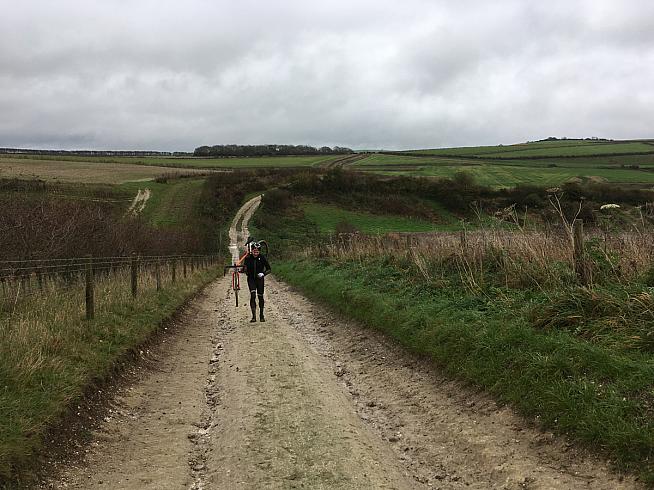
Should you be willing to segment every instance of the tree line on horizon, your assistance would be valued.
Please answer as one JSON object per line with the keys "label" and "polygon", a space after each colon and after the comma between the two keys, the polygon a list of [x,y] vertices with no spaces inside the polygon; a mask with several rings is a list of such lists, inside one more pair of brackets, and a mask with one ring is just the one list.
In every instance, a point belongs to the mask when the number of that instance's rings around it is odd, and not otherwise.
{"label": "tree line on horizon", "polygon": [[318,155],[349,154],[355,153],[352,149],[344,147],[335,146],[332,148],[325,146],[318,148],[306,145],[279,145],[275,144],[259,145],[239,145],[231,144],[228,145],[200,146],[194,150],[194,156],[203,157],[245,157],[268,156]]}

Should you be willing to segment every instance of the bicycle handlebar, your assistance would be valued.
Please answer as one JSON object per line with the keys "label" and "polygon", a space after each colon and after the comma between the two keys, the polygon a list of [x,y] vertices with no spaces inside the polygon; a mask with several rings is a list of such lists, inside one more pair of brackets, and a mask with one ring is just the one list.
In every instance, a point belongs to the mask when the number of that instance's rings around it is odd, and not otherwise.
{"label": "bicycle handlebar", "polygon": [[224,266],[224,271],[223,275],[225,275],[227,270],[230,269],[235,269],[235,272],[242,272],[242,271],[238,269],[242,269],[243,266],[235,264],[230,265]]}

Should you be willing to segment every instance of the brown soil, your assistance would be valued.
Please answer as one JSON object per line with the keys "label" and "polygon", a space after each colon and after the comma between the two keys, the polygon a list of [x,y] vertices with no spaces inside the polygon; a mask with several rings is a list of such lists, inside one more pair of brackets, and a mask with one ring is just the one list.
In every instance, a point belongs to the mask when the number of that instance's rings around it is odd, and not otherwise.
{"label": "brown soil", "polygon": [[161,166],[152,166],[124,163],[105,163],[70,161],[15,159],[3,157],[0,161],[0,178],[39,179],[50,181],[81,183],[96,183],[117,184],[132,181],[147,181],[163,175],[187,174],[196,173],[200,174],[207,173],[207,169],[176,168]]}
{"label": "brown soil", "polygon": [[143,212],[147,203],[151,196],[151,191],[147,188],[143,190],[139,189],[136,195],[126,213],[135,216]]}

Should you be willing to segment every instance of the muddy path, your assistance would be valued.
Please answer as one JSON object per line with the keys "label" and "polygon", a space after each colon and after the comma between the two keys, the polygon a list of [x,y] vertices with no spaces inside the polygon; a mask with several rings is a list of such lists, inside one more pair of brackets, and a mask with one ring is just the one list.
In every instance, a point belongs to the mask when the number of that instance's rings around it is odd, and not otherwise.
{"label": "muddy path", "polygon": [[[402,351],[383,336],[345,320],[312,303],[269,275],[266,284],[267,322],[250,324],[249,306],[235,307],[228,277],[213,283],[187,308],[174,335],[152,353],[156,365],[114,399],[111,413],[85,450],[85,458],[42,488],[211,489],[315,488],[322,489],[496,488],[501,489],[617,489],[638,488],[634,482],[609,472],[607,465],[551,434],[535,430],[505,407],[498,407],[490,398],[443,377],[433,366]],[[241,217],[233,226],[236,235],[248,226]],[[241,214],[252,216],[254,203]]]}
{"label": "muddy path", "polygon": [[247,239],[249,235],[248,225],[249,221],[258,208],[262,199],[262,194],[247,201],[239,210],[232,221],[229,231],[230,244],[229,247],[230,253],[232,257],[232,263],[236,263],[240,255],[239,248],[239,244],[243,245]]}
{"label": "muddy path", "polygon": [[139,189],[138,190],[137,194],[131,203],[126,214],[129,215],[135,216],[143,212],[147,203],[151,196],[151,191],[147,188],[143,190]]}
{"label": "muddy path", "polygon": [[331,160],[321,165],[322,167],[331,169],[336,168],[344,167],[352,165],[358,161],[363,160],[370,156],[367,154],[350,154]]}

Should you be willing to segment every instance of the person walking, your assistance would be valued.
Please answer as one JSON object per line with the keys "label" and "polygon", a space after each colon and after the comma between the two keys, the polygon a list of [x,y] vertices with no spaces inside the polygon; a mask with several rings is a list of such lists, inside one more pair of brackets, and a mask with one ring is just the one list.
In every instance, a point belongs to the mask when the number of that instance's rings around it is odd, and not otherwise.
{"label": "person walking", "polygon": [[250,292],[250,304],[252,315],[250,322],[256,322],[256,314],[257,298],[258,296],[259,309],[260,313],[259,318],[260,322],[265,322],[264,311],[264,278],[271,270],[268,260],[261,252],[261,245],[253,241],[248,243],[249,252],[243,261],[243,265],[247,277],[247,281]]}

